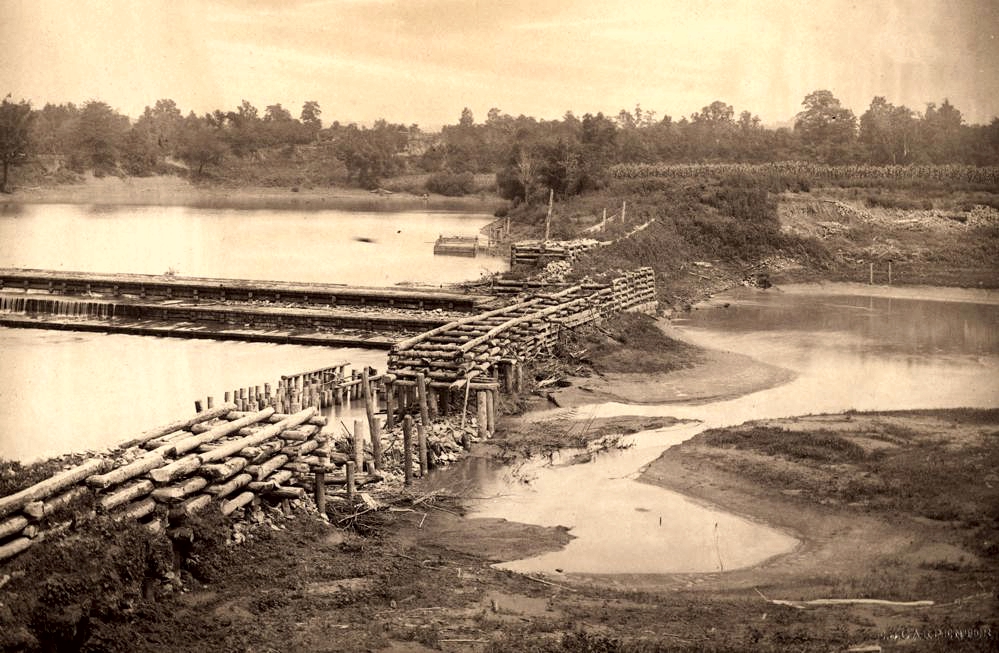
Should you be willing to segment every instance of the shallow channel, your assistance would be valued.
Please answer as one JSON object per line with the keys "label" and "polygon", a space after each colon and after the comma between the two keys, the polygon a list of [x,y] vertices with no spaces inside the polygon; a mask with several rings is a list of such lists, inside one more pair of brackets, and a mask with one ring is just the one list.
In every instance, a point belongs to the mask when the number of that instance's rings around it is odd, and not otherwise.
{"label": "shallow channel", "polygon": [[533,459],[515,469],[478,464],[470,473],[480,497],[469,516],[498,518],[547,526],[567,526],[575,538],[562,550],[500,565],[524,573],[657,573],[712,572],[750,566],[794,549],[798,541],[791,535],[694,502],[678,494],[636,481],[643,467],[657,458],[664,450],[708,428],[738,424],[750,420],[832,411],[999,406],[999,293],[936,289],[869,289],[863,286],[832,285],[820,287],[791,287],[784,291],[733,291],[674,323],[683,338],[702,346],[737,352],[794,371],[795,379],[783,385],[733,399],[702,404],[632,405],[609,403],[590,405],[552,415],[579,420],[625,415],[671,416],[696,422],[627,436],[622,442],[631,448],[596,455],[590,463],[568,464],[575,452],[565,452],[551,459]]}

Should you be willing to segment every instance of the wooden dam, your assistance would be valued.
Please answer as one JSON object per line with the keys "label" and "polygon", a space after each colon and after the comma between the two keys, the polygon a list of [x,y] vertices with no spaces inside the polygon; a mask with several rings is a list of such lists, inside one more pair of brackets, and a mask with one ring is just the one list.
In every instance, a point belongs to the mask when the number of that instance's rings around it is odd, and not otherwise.
{"label": "wooden dam", "polygon": [[[171,533],[184,516],[212,508],[234,519],[249,519],[263,502],[311,499],[323,515],[328,501],[345,502],[350,511],[359,498],[371,509],[372,499],[357,492],[359,485],[384,482],[392,474],[406,484],[432,467],[455,459],[477,438],[490,438],[496,426],[500,393],[522,392],[524,362],[554,353],[566,330],[624,311],[652,311],[656,306],[655,275],[649,267],[546,292],[530,291],[503,305],[488,297],[422,291],[355,289],[247,282],[217,285],[215,280],[171,282],[156,278],[2,271],[3,299],[14,309],[29,310],[17,302],[66,302],[71,293],[143,294],[126,302],[102,298],[78,308],[106,321],[133,311],[166,310],[167,319],[190,318],[191,312],[229,310],[204,304],[241,294],[276,302],[307,290],[310,303],[328,302],[336,291],[337,307],[350,296],[365,302],[447,307],[448,314],[409,323],[417,335],[384,339],[391,348],[385,372],[367,368],[348,372],[347,362],[281,377],[277,382],[226,391],[217,407],[212,396],[195,402],[195,415],[153,429],[40,482],[0,498],[0,561],[16,556],[44,539],[102,515],[143,524],[151,531]],[[352,432],[328,424],[318,411],[356,401],[363,405],[367,423],[355,419]],[[271,307],[287,319],[317,319],[298,314],[318,308]],[[158,305],[149,299],[169,291]]]}

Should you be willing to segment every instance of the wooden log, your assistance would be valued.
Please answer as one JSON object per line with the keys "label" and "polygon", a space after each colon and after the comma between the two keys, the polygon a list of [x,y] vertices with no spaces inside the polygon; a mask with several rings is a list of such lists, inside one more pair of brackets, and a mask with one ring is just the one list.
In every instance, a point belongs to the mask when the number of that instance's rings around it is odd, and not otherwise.
{"label": "wooden log", "polygon": [[[322,427],[328,425],[328,419],[323,415],[315,414],[303,424]],[[271,424],[275,424],[285,420],[293,416],[293,413],[288,413],[276,412],[265,420],[260,420]],[[241,411],[232,410],[226,415],[226,419],[231,421],[243,418],[253,414],[253,412]]]}
{"label": "wooden log", "polygon": [[228,516],[237,510],[249,504],[255,499],[256,495],[252,492],[246,491],[231,500],[223,502],[220,507],[220,510],[224,516]]}
{"label": "wooden log", "polygon": [[87,487],[78,486],[67,491],[57,496],[44,501],[31,502],[24,507],[23,512],[30,517],[34,519],[40,519],[45,516],[53,514],[56,511],[80,499],[88,494],[90,491]]}
{"label": "wooden log", "polygon": [[203,489],[208,485],[208,481],[200,476],[196,476],[178,484],[168,487],[158,488],[151,493],[151,497],[157,501],[165,503],[176,503],[182,500],[189,495]]}
{"label": "wooden log", "polygon": [[404,476],[404,485],[411,485],[413,477],[412,460],[412,438],[413,420],[410,415],[405,415],[403,422],[403,442]]}
{"label": "wooden log", "polygon": [[0,518],[22,508],[30,502],[45,499],[65,488],[76,484],[90,476],[107,471],[111,465],[111,461],[100,458],[96,458],[88,461],[71,469],[61,472],[47,479],[13,494],[0,498]]}
{"label": "wooden log", "polygon": [[429,407],[427,393],[426,379],[423,373],[418,373],[416,378],[417,386],[417,395],[420,411],[420,418],[421,422],[425,427],[429,426],[430,421],[429,414]]}
{"label": "wooden log", "polygon": [[117,485],[166,464],[166,456],[174,454],[176,448],[171,444],[166,444],[138,458],[130,463],[103,474],[92,475],[86,479],[87,485],[97,489],[105,489],[113,485]]}
{"label": "wooden log", "polygon": [[491,389],[485,391],[487,410],[487,431],[491,437],[495,432],[496,416],[496,391]]}
{"label": "wooden log", "polygon": [[142,480],[131,484],[112,493],[102,496],[98,503],[99,509],[105,512],[109,512],[118,507],[126,504],[151,493],[155,486],[150,480]]}
{"label": "wooden log", "polygon": [[120,445],[124,448],[141,444],[148,441],[177,431],[186,430],[195,424],[220,417],[235,409],[235,404],[227,402],[214,409],[203,411],[190,418],[173,422],[169,424],[151,429],[143,433],[139,436]]}
{"label": "wooden log", "polygon": [[253,435],[229,442],[224,443],[210,451],[199,455],[204,462],[212,462],[229,457],[239,452],[246,447],[258,445],[276,436],[286,429],[296,427],[308,420],[315,412],[316,408],[307,408],[274,425],[265,427]]}
{"label": "wooden log", "polygon": [[267,408],[239,419],[215,427],[199,435],[195,435],[173,443],[178,456],[193,450],[202,445],[210,443],[238,431],[243,428],[267,418],[274,413],[274,408]]}
{"label": "wooden log", "polygon": [[204,462],[198,454],[190,454],[156,469],[150,470],[149,475],[152,479],[158,483],[163,483],[168,482],[176,478],[188,475],[196,471],[202,466]]}
{"label": "wooden log", "polygon": [[205,488],[205,492],[211,495],[219,498],[227,496],[251,483],[253,476],[247,473],[243,473],[236,476],[224,483],[216,483]]}
{"label": "wooden log", "polygon": [[243,470],[250,462],[244,457],[233,457],[223,463],[202,465],[198,473],[211,481],[217,481],[229,478]]}
{"label": "wooden log", "polygon": [[189,499],[182,504],[182,509],[185,514],[191,515],[199,512],[209,505],[212,499],[212,496],[207,494],[200,494]]}
{"label": "wooden log", "polygon": [[129,519],[134,520],[139,519],[148,515],[155,511],[157,503],[151,498],[147,498],[132,504],[123,510],[118,511],[111,516],[115,519],[120,520]]}
{"label": "wooden log", "polygon": [[21,553],[31,547],[38,539],[33,540],[26,537],[19,537],[0,546],[0,561],[11,558]]}
{"label": "wooden log", "polygon": [[304,456],[314,451],[322,446],[318,440],[310,440],[298,445],[288,446],[281,449],[281,453],[295,457],[300,456]]}
{"label": "wooden log", "polygon": [[302,499],[306,497],[306,492],[304,488],[298,487],[280,486],[266,492],[265,493],[269,498],[276,499]]}
{"label": "wooden log", "polygon": [[258,465],[251,465],[246,468],[246,472],[250,474],[258,481],[262,480],[289,462],[290,459],[288,455],[280,454]]}
{"label": "wooden log", "polygon": [[28,519],[21,515],[16,515],[0,523],[0,541],[16,533],[20,533],[29,523]]}

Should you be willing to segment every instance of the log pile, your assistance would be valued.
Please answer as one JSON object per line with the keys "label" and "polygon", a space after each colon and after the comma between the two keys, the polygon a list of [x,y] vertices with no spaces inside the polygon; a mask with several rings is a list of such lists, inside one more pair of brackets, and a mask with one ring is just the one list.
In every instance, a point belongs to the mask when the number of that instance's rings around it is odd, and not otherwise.
{"label": "log pile", "polygon": [[582,253],[589,250],[600,246],[601,242],[594,239],[578,239],[566,241],[521,241],[511,245],[511,267],[522,265],[535,266],[541,260],[573,260]]}
{"label": "log pile", "polygon": [[191,514],[213,507],[227,516],[264,498],[279,499],[304,496],[306,487],[312,488],[317,475],[336,472],[347,460],[329,455],[326,435],[320,432],[326,421],[311,407],[292,414],[278,414],[273,407],[247,412],[236,411],[236,404],[228,403],[144,433],[113,452],[93,458],[13,494],[0,498],[0,561],[12,557],[44,539],[47,531],[60,530],[103,513],[117,519],[139,520],[153,530],[162,528],[168,515]]}
{"label": "log pile", "polygon": [[656,304],[654,272],[649,267],[622,274],[608,283],[579,284],[554,293],[538,295],[503,308],[454,321],[415,337],[396,343],[388,357],[389,373],[398,387],[412,384],[419,373],[425,376],[431,388],[442,391],[461,390],[464,383],[472,383],[471,390],[490,390],[474,385],[483,382],[510,389],[514,382],[510,377],[520,363],[555,347],[562,326],[572,327],[622,311],[646,309]]}

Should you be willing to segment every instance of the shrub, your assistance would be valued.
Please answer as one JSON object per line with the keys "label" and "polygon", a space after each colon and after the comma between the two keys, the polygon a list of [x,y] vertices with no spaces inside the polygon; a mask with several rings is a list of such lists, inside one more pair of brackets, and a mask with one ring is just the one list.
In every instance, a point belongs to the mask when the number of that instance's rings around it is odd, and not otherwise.
{"label": "shrub", "polygon": [[432,175],[426,180],[425,187],[427,191],[447,196],[460,196],[470,194],[474,189],[474,176],[468,172],[461,173],[441,172]]}

